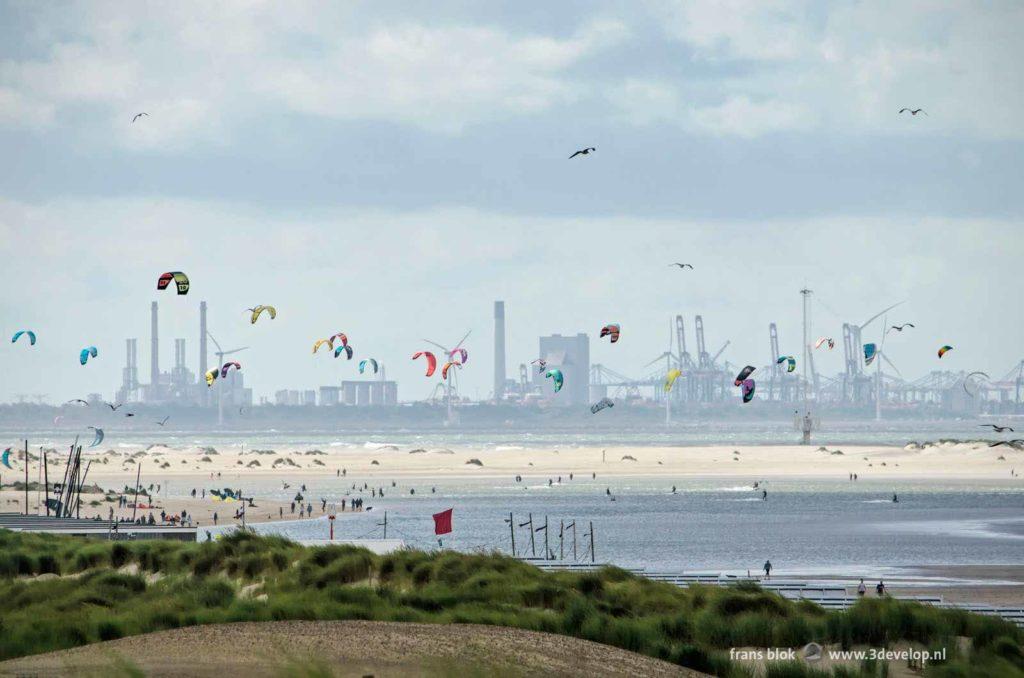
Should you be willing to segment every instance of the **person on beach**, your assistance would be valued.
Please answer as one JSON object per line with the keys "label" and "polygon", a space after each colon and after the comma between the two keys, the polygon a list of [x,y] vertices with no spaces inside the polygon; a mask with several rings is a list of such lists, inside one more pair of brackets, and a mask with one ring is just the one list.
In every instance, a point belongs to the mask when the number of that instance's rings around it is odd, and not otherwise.
{"label": "person on beach", "polygon": [[861,578],[859,584],[857,588],[857,593],[859,597],[865,596],[866,592],[866,588],[863,577]]}
{"label": "person on beach", "polygon": [[283,507],[279,507],[279,518],[282,519],[283,519]]}
{"label": "person on beach", "polygon": [[763,567],[765,574],[765,578],[768,579],[770,578],[770,573],[772,569],[772,564],[767,559]]}
{"label": "person on beach", "polygon": [[762,500],[765,501],[767,500],[767,492],[766,490],[762,490]]}
{"label": "person on beach", "polygon": [[876,587],[876,592],[879,597],[883,597],[885,594],[885,587],[884,582],[880,579]]}
{"label": "person on beach", "polygon": [[215,527],[218,523],[218,513],[216,512],[214,512],[212,516],[212,517]]}
{"label": "person on beach", "polygon": [[895,503],[899,503],[899,501],[898,497],[896,493],[894,493],[892,498],[892,502]]}

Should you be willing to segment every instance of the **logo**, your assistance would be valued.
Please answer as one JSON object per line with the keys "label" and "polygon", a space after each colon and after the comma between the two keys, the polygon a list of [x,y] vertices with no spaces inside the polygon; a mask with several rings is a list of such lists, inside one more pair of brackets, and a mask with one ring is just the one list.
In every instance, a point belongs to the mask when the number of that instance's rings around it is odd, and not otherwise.
{"label": "logo", "polygon": [[810,662],[819,661],[822,657],[823,650],[821,645],[811,642],[806,645],[803,649],[803,655],[805,660]]}

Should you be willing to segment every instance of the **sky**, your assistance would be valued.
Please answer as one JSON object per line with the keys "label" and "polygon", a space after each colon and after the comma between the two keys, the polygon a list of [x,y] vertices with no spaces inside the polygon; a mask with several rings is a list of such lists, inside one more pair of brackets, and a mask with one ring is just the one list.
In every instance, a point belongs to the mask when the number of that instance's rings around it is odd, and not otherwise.
{"label": "sky", "polygon": [[[0,330],[35,329],[38,346],[0,344],[0,402],[39,393],[56,402],[97,391],[110,399],[120,382],[126,337],[140,338],[140,374],[148,375],[149,302],[161,302],[161,367],[170,368],[174,337],[186,337],[189,364],[196,369],[199,301],[208,301],[210,330],[223,345],[251,347],[238,356],[257,398],[281,388],[310,389],[356,376],[355,364],[309,354],[314,340],[344,330],[357,354],[383,361],[403,400],[425,398],[434,385],[408,357],[428,339],[452,343],[470,330],[468,363],[459,375],[464,395],[484,399],[492,393],[492,301],[506,301],[510,373],[536,356],[539,334],[588,332],[593,361],[638,378],[668,346],[669,321],[682,313],[692,343],[694,314],[703,315],[709,347],[734,364],[767,364],[769,322],[778,322],[783,353],[800,354],[801,287],[813,288],[812,335],[840,337],[842,322],[861,322],[891,303],[903,302],[887,319],[917,328],[888,338],[885,351],[908,379],[942,368],[1004,374],[1024,357],[1019,265],[1024,255],[1024,45],[1024,4],[1013,2],[590,1],[586,2],[376,2],[0,3],[0,252],[6,285],[0,296]],[[193,285],[185,298],[154,289],[157,276],[168,270],[186,271]],[[250,326],[245,308],[262,303],[276,306],[278,319]],[[623,337],[614,347],[597,341],[599,328],[619,321]],[[825,375],[842,370],[841,350],[815,358]],[[77,352],[96,344],[101,356],[82,368]],[[939,362],[935,350],[944,343],[957,348]],[[571,152],[590,145],[597,152],[569,160]],[[924,108],[925,115],[898,114],[902,107]],[[670,268],[674,261],[693,263],[694,271]]]}

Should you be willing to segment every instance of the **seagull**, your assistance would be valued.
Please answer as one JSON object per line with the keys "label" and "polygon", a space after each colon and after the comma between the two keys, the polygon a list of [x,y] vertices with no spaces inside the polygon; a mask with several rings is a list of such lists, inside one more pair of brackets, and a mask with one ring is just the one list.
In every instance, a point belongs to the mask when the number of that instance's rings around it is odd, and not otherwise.
{"label": "seagull", "polygon": [[993,447],[997,446],[1004,445],[1016,446],[1017,444],[1024,443],[1024,439],[1012,439],[1014,440],[1000,441],[995,442],[989,444],[989,447]]}
{"label": "seagull", "polygon": [[164,426],[169,419],[169,416],[165,416],[163,420],[155,423],[161,426]]}
{"label": "seagull", "polygon": [[148,114],[149,113],[141,112],[134,116],[132,120],[132,125],[138,119],[143,116],[149,117]]}
{"label": "seagull", "polygon": [[996,432],[1001,433],[1007,431],[1015,432],[1013,428],[1008,426],[1001,426],[993,424],[982,424],[978,427],[988,427],[992,428]]}
{"label": "seagull", "polygon": [[119,404],[115,405],[111,403],[104,403],[109,407],[110,407],[112,411],[116,411],[118,408],[122,406],[122,404]]}
{"label": "seagull", "polygon": [[902,108],[899,112],[899,114],[906,112],[910,112],[914,117],[919,113],[925,113],[923,114],[928,115],[922,108],[914,109],[906,108]]}
{"label": "seagull", "polygon": [[125,413],[125,417],[134,417],[135,415],[134,413],[128,412],[129,413]]}
{"label": "seagull", "polygon": [[673,266],[679,267],[681,269],[689,268],[689,269],[693,270],[693,266],[690,264],[684,263],[680,263],[676,262],[669,265],[670,267]]}
{"label": "seagull", "polygon": [[65,404],[80,403],[85,404],[83,405],[89,406],[89,404],[87,401],[80,399],[74,399],[66,402]]}
{"label": "seagull", "polygon": [[579,155],[587,155],[591,152],[596,152],[596,147],[589,147],[577,151],[568,158],[571,159]]}
{"label": "seagull", "polygon": [[907,323],[898,326],[896,325],[890,326],[889,329],[894,330],[901,332],[907,327],[915,328],[915,325],[911,323]]}

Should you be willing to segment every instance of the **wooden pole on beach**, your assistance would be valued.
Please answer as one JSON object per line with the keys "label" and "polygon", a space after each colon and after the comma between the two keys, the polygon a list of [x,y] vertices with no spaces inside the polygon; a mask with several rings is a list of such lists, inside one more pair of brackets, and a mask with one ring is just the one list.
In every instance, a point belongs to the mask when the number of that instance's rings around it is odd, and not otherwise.
{"label": "wooden pole on beach", "polygon": [[535,557],[535,542],[534,531],[533,526],[532,513],[528,513],[528,521],[525,525],[529,525],[531,553],[531,557]]}
{"label": "wooden pole on beach", "polygon": [[135,496],[133,506],[132,522],[134,522],[136,518],[137,504],[138,503],[139,485],[141,473],[141,462],[138,463],[137,477],[137,481],[135,491]]}
{"label": "wooden pole on beach", "polygon": [[560,548],[559,555],[559,560],[564,560],[564,547],[563,549],[564,541],[564,532],[565,528],[564,523],[564,518],[560,522],[559,544]]}
{"label": "wooden pole on beach", "polygon": [[43,455],[43,464],[44,486],[45,493],[44,498],[46,509],[46,517],[50,516],[49,494],[48,473],[48,469],[46,452],[44,450]]}
{"label": "wooden pole on beach", "polygon": [[80,496],[90,467],[91,467],[91,461],[89,461],[78,485],[78,488],[75,500],[75,508],[76,518],[80,518],[80,508],[81,500]]}
{"label": "wooden pole on beach", "polygon": [[510,527],[511,544],[512,552],[512,556],[515,557],[516,555],[515,539],[514,532],[514,519],[513,514],[514,513],[510,512],[509,517],[506,522],[508,522]]}
{"label": "wooden pole on beach", "polygon": [[590,521],[589,526],[590,526],[589,530],[590,542],[591,562],[593,563],[595,562],[594,539],[594,532],[593,523],[594,522]]}
{"label": "wooden pole on beach", "polygon": [[544,527],[545,539],[545,548],[544,559],[548,560],[550,556],[549,543],[548,517],[546,514],[545,519]]}
{"label": "wooden pole on beach", "polygon": [[29,515],[29,455],[28,442],[26,439],[24,448],[25,456],[25,483],[24,487],[25,501],[25,516]]}

